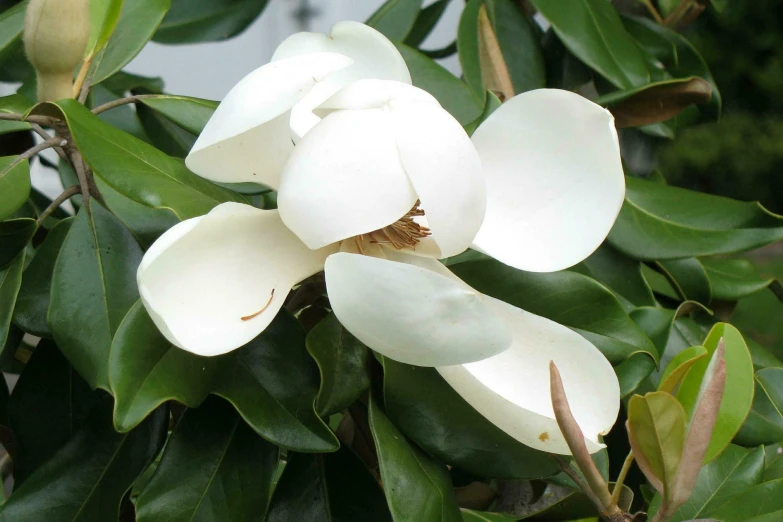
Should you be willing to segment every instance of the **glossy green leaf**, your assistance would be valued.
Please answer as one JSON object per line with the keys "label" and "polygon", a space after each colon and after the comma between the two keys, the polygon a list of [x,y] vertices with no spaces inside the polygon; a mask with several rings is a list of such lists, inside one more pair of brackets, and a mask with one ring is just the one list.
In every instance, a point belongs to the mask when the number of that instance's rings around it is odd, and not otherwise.
{"label": "glossy green leaf", "polygon": [[431,32],[439,21],[452,0],[437,0],[421,9],[413,25],[403,43],[414,48],[418,48]]}
{"label": "glossy green leaf", "polygon": [[721,338],[725,341],[726,378],[725,391],[709,448],[705,457],[705,462],[709,462],[720,454],[736,435],[749,413],[753,401],[754,389],[753,365],[749,351],[739,331],[731,325],[724,323],[717,323],[710,332],[702,345],[707,349],[709,355],[694,364],[683,380],[677,392],[677,397],[690,418],[697,404],[699,391],[710,360],[716,349]]}
{"label": "glossy green leaf", "polygon": [[192,43],[224,40],[236,36],[247,28],[262,12],[269,0],[172,0],[171,7],[154,36],[153,40],[158,42],[172,44]]}
{"label": "glossy green leaf", "polygon": [[196,135],[200,134],[206,124],[218,106],[218,102],[198,98],[161,94],[163,95],[148,95],[141,99],[142,104],[160,113],[190,133]]}
{"label": "glossy green leaf", "polygon": [[57,223],[49,232],[44,241],[38,249],[35,256],[23,274],[22,282],[14,312],[14,322],[26,332],[41,337],[51,337],[52,333],[47,322],[47,313],[49,308],[51,284],[55,263],[60,250],[73,221],[73,218],[68,218]]}
{"label": "glossy green leaf", "polygon": [[637,395],[631,397],[628,406],[628,432],[634,454],[640,467],[658,490],[670,496],[682,456],[686,435],[686,414],[679,402],[670,394],[665,392],[652,392],[643,396]]}
{"label": "glossy green leaf", "polygon": [[676,291],[681,300],[685,300],[694,301],[708,306],[712,299],[712,292],[710,280],[705,269],[699,260],[695,258],[686,258],[676,260],[660,261],[657,264],[669,281],[672,286]]}
{"label": "glossy green leaf", "polygon": [[333,451],[337,446],[336,438],[315,412],[314,405],[319,385],[318,369],[305,350],[305,333],[295,319],[285,312],[280,313],[263,334],[238,350],[217,357],[201,357],[172,346],[159,332],[139,301],[125,317],[114,338],[109,365],[111,387],[116,400],[114,422],[118,430],[126,431],[134,427],[159,405],[169,400],[176,400],[190,407],[198,407],[209,394],[219,395],[233,404],[248,424],[263,437],[280,446],[301,451]]}
{"label": "glossy green leaf", "polygon": [[376,401],[371,397],[369,407],[369,421],[378,456],[381,477],[388,504],[390,508],[394,522],[408,522],[415,520],[422,522],[459,522],[461,517],[448,472],[445,466],[425,454],[415,446],[409,443],[385,415]]}
{"label": "glossy green leaf", "polygon": [[136,479],[149,464],[164,443],[169,414],[165,407],[158,410],[136,429],[131,432],[122,434],[114,431],[111,421],[111,401],[107,398],[96,405],[82,426],[71,439],[44,464],[33,473],[0,509],[0,522],[20,522],[45,520],[49,522],[89,522],[117,520],[121,500]]}
{"label": "glossy green leaf", "polygon": [[384,377],[384,400],[387,414],[397,428],[431,454],[448,464],[477,475],[489,478],[540,478],[550,476],[558,472],[558,467],[546,453],[532,449],[519,443],[487,420],[460,397],[433,368],[418,367],[397,362],[383,357]]}
{"label": "glossy green leaf", "polygon": [[455,274],[477,290],[534,314],[542,316],[573,329],[597,346],[613,364],[619,364],[635,353],[643,352],[657,361],[658,355],[654,345],[629,317],[611,292],[595,281],[583,275],[566,271],[554,273],[533,273],[520,271],[493,260],[485,260],[458,264],[450,268]]}
{"label": "glossy green leaf", "polygon": [[143,128],[151,144],[161,151],[170,156],[184,159],[187,155],[195,143],[197,137],[181,128],[160,114],[150,109],[142,104],[138,104],[136,108],[136,113]]}
{"label": "glossy green leaf", "polygon": [[162,520],[170,522],[210,522],[214,520],[260,520],[268,506],[272,482],[278,462],[278,448],[258,436],[243,420],[231,405],[216,397],[210,397],[199,408],[187,410],[172,433],[155,474],[141,493],[136,503],[137,521],[142,522],[156,522]]}
{"label": "glossy green leaf", "polygon": [[783,300],[783,287],[777,279],[770,278],[766,279],[759,276],[751,262],[745,259],[702,259],[701,262],[705,269],[709,278],[714,299],[733,301],[753,294],[766,288],[770,289],[777,295],[779,299]]}
{"label": "glossy green leaf", "polygon": [[525,17],[518,6],[512,0],[470,0],[463,11],[460,19],[457,43],[460,61],[465,79],[475,97],[483,97],[485,92],[490,88],[482,79],[482,54],[480,50],[479,11],[482,6],[486,6],[486,11],[499,46],[514,89],[514,95],[546,86],[546,76],[542,51],[537,27]]}
{"label": "glossy green leaf", "polygon": [[106,46],[116,27],[119,21],[123,6],[124,0],[90,0],[90,35],[87,46],[87,56],[94,56]]}
{"label": "glossy green leaf", "polygon": [[0,270],[6,268],[18,255],[26,246],[37,230],[37,225],[35,220],[30,218],[17,218],[0,222]]}
{"label": "glossy green leaf", "polygon": [[474,96],[466,84],[436,62],[419,52],[403,44],[397,43],[397,47],[405,60],[411,74],[412,80],[414,85],[432,94],[449,113],[464,126],[479,117],[483,110],[483,93],[478,97]]}
{"label": "glossy green leaf", "polygon": [[648,306],[655,306],[655,300],[651,288],[642,274],[641,265],[638,261],[631,259],[614,249],[605,242],[601,247],[578,265],[570,269],[584,274],[598,281],[612,291],[626,310],[629,311],[637,307]]}
{"label": "glossy green leaf", "polygon": [[650,79],[646,64],[636,43],[624,28],[622,21],[612,5],[604,0],[531,0],[533,4],[551,24],[559,38],[572,53],[616,86],[625,89],[648,83]]}
{"label": "glossy green leaf", "polygon": [[22,273],[24,268],[25,258],[25,252],[23,251],[15,258],[11,262],[8,266],[0,271],[0,359],[13,354],[6,354],[5,351],[11,348],[7,345],[12,333],[13,326],[11,322],[14,313],[15,307],[22,282]]}
{"label": "glossy green leaf", "polygon": [[[52,341],[41,341],[25,366],[11,396],[9,403],[10,426],[15,435],[14,478],[17,487],[71,439],[79,428],[100,396],[100,392],[93,392],[88,385],[76,372]],[[41,413],[44,404],[46,414]]]}
{"label": "glossy green leaf", "polygon": [[783,440],[783,368],[766,368],[758,371],[755,376],[755,393],[752,408],[746,421],[737,435],[736,441],[744,445],[770,444]]}
{"label": "glossy green leaf", "polygon": [[757,203],[743,202],[669,186],[633,177],[626,177],[626,197],[619,216],[608,238],[613,247],[633,258],[644,260],[664,260],[738,252],[755,248],[783,239],[783,216],[772,214]]}
{"label": "glossy green leaf", "polygon": [[98,179],[129,199],[153,209],[169,209],[182,219],[203,215],[220,203],[228,201],[243,201],[242,197],[226,189],[221,188],[190,172],[181,160],[174,159],[133,137],[106,124],[74,100],[64,100],[57,103],[65,114],[76,144]]}
{"label": "glossy green leaf", "polygon": [[677,354],[667,365],[660,379],[657,390],[669,393],[673,393],[686,374],[695,363],[708,355],[706,348],[699,346],[694,346],[685,349]]}
{"label": "glossy green leaf", "polygon": [[382,5],[367,19],[366,24],[376,29],[393,41],[404,41],[412,29],[420,12],[423,0],[388,0]]}
{"label": "glossy green leaf", "polygon": [[[14,94],[0,97],[0,113],[10,113],[23,114],[30,108],[32,104],[30,100],[19,94]],[[1,134],[30,129],[30,124],[22,121],[4,120],[0,120],[0,136]],[[0,19],[4,16],[0,14]]]}
{"label": "glossy green leaf", "polygon": [[516,521],[517,519],[502,514],[486,512],[482,512],[466,509],[461,510],[463,522],[509,522]]}
{"label": "glossy green leaf", "polygon": [[[694,519],[703,519],[711,517],[715,511],[732,498],[743,493],[761,482],[764,471],[764,448],[747,449],[734,445],[729,445],[723,453],[715,460],[703,467],[699,473],[695,488],[690,498],[668,521],[673,522],[685,522]],[[651,515],[657,512],[661,502],[661,495],[656,495],[649,510]]]}
{"label": "glossy green leaf", "polygon": [[171,4],[171,0],[124,0],[119,20],[102,54],[97,57],[92,68],[93,84],[98,84],[120,70],[136,56],[151,38],[163,19]]}
{"label": "glossy green leaf", "polygon": [[12,54],[16,44],[20,41],[24,25],[25,11],[28,1],[24,1],[0,13],[0,65]]}
{"label": "glossy green leaf", "polygon": [[21,207],[27,200],[29,196],[31,187],[30,180],[29,165],[27,161],[22,161],[11,167],[16,157],[0,157],[0,194],[2,194],[2,198],[0,198],[0,221],[9,217]]}
{"label": "glossy green leaf", "polygon": [[391,522],[392,518],[383,493],[374,477],[359,459],[347,447],[342,447],[338,452],[320,455],[306,454],[291,454],[281,479],[277,486],[266,522],[289,522],[354,521]]}
{"label": "glossy green leaf", "polygon": [[334,314],[331,314],[320,322],[308,333],[306,341],[307,350],[319,366],[321,377],[321,384],[316,403],[316,408],[320,415],[325,417],[343,410],[353,403],[370,385],[369,362],[369,349],[342,326]]}
{"label": "glossy green leaf", "polygon": [[142,257],[141,249],[129,230],[114,216],[92,199],[89,206],[80,209],[62,245],[53,270],[48,322],[57,344],[82,377],[93,387],[110,391],[108,371],[109,354],[113,336],[127,312],[139,297],[135,274]]}
{"label": "glossy green leaf", "polygon": [[731,498],[715,511],[711,516],[719,520],[750,522],[775,522],[783,519],[783,479],[779,479],[757,485]]}

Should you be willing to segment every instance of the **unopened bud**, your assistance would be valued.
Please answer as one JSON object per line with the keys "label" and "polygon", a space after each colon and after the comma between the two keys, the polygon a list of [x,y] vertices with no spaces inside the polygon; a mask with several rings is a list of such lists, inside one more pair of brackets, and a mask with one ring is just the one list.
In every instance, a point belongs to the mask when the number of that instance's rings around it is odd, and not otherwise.
{"label": "unopened bud", "polygon": [[89,10],[89,0],[30,0],[26,13],[24,32],[24,43],[27,56],[37,72],[39,101],[51,101],[73,97],[73,72],[83,59],[89,36],[90,15]]}

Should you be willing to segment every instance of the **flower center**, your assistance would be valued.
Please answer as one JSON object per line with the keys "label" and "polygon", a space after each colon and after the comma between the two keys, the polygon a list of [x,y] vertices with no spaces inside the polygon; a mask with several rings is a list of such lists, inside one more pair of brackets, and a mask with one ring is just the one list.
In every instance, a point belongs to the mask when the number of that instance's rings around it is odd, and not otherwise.
{"label": "flower center", "polygon": [[358,250],[364,254],[361,244],[364,240],[368,240],[371,244],[387,244],[398,250],[406,248],[414,248],[422,239],[431,235],[430,229],[416,222],[414,218],[424,216],[425,212],[420,207],[420,201],[417,200],[412,209],[397,221],[383,228],[364,234],[354,237]]}

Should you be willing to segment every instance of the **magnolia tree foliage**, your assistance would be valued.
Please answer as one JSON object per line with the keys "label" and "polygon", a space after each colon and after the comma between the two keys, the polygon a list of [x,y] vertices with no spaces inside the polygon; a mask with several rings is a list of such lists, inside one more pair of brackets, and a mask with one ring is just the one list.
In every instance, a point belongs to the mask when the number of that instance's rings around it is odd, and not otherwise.
{"label": "magnolia tree foliage", "polygon": [[[761,291],[783,296],[779,282],[762,278],[739,254],[783,239],[783,218],[759,205],[671,187],[661,172],[644,179],[629,171],[620,157],[640,134],[676,141],[678,129],[720,118],[721,95],[702,57],[680,32],[706,9],[722,10],[724,1],[476,0],[465,1],[453,45],[434,50],[421,45],[452,1],[389,0],[365,22],[336,21],[329,34],[298,33],[281,42],[269,63],[251,71],[219,102],[166,93],[162,80],[125,73],[122,68],[151,40],[173,45],[234,37],[262,13],[266,1],[120,0],[0,1],[0,80],[21,83],[17,93],[0,99],[0,367],[13,386],[0,386],[0,439],[6,451],[0,469],[9,496],[0,507],[0,522],[71,521],[372,521],[423,522],[540,520],[769,521],[783,519],[783,415],[783,361],[730,324],[735,303]],[[30,185],[31,162],[36,160],[67,187],[53,202]],[[437,61],[458,52],[463,76],[455,77]],[[38,155],[49,148],[57,152],[57,164]]]}

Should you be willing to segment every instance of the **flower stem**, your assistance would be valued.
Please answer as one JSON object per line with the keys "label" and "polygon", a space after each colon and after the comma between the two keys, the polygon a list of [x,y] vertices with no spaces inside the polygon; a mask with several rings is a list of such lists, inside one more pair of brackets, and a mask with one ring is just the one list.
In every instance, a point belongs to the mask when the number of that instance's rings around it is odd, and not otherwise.
{"label": "flower stem", "polygon": [[633,452],[629,452],[629,453],[625,460],[622,468],[615,483],[612,493],[612,501],[616,504],[619,500],[622,490],[623,485],[629,471],[634,460]]}
{"label": "flower stem", "polygon": [[94,108],[92,111],[96,115],[111,109],[124,105],[138,102],[145,98],[151,97],[156,95],[136,95],[118,99],[107,103]]}
{"label": "flower stem", "polygon": [[660,24],[664,23],[663,19],[657,10],[652,4],[651,0],[639,0],[647,9],[656,22]]}

